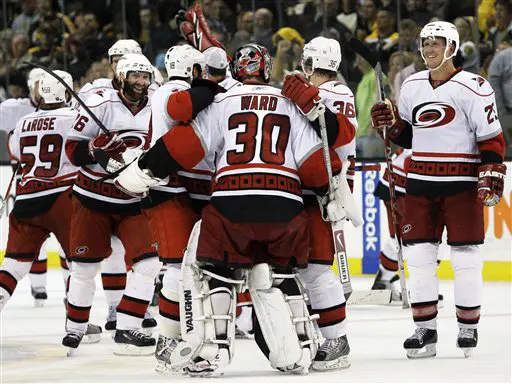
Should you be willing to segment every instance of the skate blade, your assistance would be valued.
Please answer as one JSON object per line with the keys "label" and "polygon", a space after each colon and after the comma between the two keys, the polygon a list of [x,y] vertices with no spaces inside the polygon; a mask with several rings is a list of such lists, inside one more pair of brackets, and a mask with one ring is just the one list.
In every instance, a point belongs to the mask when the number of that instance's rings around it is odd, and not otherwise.
{"label": "skate blade", "polygon": [[85,334],[82,339],[81,343],[86,344],[90,344],[99,343],[101,340],[101,334]]}
{"label": "skate blade", "polygon": [[419,349],[407,349],[407,358],[412,359],[419,359],[435,357],[436,355],[436,349],[435,344],[431,344]]}
{"label": "skate blade", "polygon": [[46,299],[35,299],[34,302],[34,307],[38,308],[43,307],[46,301]]}
{"label": "skate blade", "polygon": [[77,348],[66,347],[67,350],[66,355],[67,353],[67,357],[71,357],[74,356],[77,350]]}
{"label": "skate blade", "polygon": [[475,349],[471,347],[469,348],[462,348],[458,347],[463,351],[465,358],[468,358],[472,356],[473,355],[473,351]]}
{"label": "skate blade", "polygon": [[313,361],[312,365],[312,369],[316,371],[321,371],[340,370],[349,368],[351,365],[348,361],[347,356],[342,356],[334,360],[326,361]]}
{"label": "skate blade", "polygon": [[118,343],[114,351],[114,355],[121,356],[150,356],[154,354],[156,346],[138,347],[134,346],[130,344],[126,344]]}
{"label": "skate blade", "polygon": [[187,370],[186,373],[191,377],[220,377],[224,375],[224,372],[216,371],[195,371]]}

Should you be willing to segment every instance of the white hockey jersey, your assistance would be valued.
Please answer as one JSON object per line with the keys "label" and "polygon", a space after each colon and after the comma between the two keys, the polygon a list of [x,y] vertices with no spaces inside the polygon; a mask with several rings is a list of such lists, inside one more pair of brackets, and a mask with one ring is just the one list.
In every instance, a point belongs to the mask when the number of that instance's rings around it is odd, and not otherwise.
{"label": "white hockey jersey", "polygon": [[[237,222],[281,222],[289,220],[303,209],[301,181],[311,187],[325,187],[327,180],[319,138],[305,117],[301,115],[294,104],[282,96],[279,89],[266,85],[251,85],[246,84],[216,96],[213,104],[199,114],[191,124],[206,153],[216,153],[216,170],[214,188],[211,201],[219,211],[231,220]],[[332,155],[337,158],[336,154],[331,150]]]}
{"label": "white hockey jersey", "polygon": [[473,187],[477,180],[477,168],[480,162],[479,142],[494,138],[503,132],[497,116],[497,111],[493,89],[484,78],[466,71],[458,71],[449,79],[436,87],[431,84],[428,71],[422,71],[409,77],[402,85],[398,107],[401,118],[411,124],[413,129],[412,154],[407,183],[407,193],[423,195],[439,195],[455,193]]}
{"label": "white hockey jersey", "polygon": [[66,139],[77,116],[77,112],[69,107],[49,110],[42,110],[28,114],[19,121],[9,140],[9,149],[12,157],[16,158],[21,164],[21,179],[17,186],[14,213],[26,216],[35,212],[39,213],[49,209],[60,193],[70,188],[76,177],[78,168],[71,164],[65,153],[65,145]]}
{"label": "white hockey jersey", "polygon": [[36,107],[30,98],[12,98],[6,100],[0,104],[0,130],[8,133],[15,129],[17,124],[21,118],[35,111]]}
{"label": "white hockey jersey", "polygon": [[[116,91],[111,90],[100,94],[94,94],[84,102],[110,132],[115,134],[124,141],[128,148],[141,149],[148,149],[151,141],[151,128],[150,124],[151,108],[151,102],[147,97],[135,110],[126,104]],[[89,208],[110,213],[131,214],[140,212],[139,199],[121,192],[113,183],[113,179],[100,180],[109,174],[97,163],[92,163],[81,167],[75,184],[72,191],[82,203]],[[79,114],[67,140],[78,141],[88,141],[95,137],[103,132],[85,110],[79,109]]]}
{"label": "white hockey jersey", "polygon": [[[84,101],[94,94],[103,92],[111,90],[120,90],[115,80],[113,79],[104,78],[100,78],[86,84],[79,90],[78,96]],[[151,97],[156,90],[157,90],[159,86],[157,83],[154,82],[149,85],[148,91],[148,97]],[[74,99],[74,107],[78,107],[80,105]]]}

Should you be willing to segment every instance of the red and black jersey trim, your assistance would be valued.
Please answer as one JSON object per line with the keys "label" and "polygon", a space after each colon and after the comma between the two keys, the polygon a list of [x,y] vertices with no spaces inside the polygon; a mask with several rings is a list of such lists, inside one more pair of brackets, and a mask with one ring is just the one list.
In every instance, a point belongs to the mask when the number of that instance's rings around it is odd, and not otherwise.
{"label": "red and black jersey trim", "polygon": [[62,194],[68,194],[71,198],[71,187],[66,190],[61,192],[51,194],[39,197],[21,200],[16,200],[11,214],[15,217],[19,219],[33,217],[49,211],[57,200]]}
{"label": "red and black jersey trim", "polygon": [[302,188],[300,182],[294,178],[281,175],[262,173],[253,173],[247,174],[222,176],[215,184],[214,191],[222,191],[263,190],[274,190],[286,192],[298,196],[302,196]]}

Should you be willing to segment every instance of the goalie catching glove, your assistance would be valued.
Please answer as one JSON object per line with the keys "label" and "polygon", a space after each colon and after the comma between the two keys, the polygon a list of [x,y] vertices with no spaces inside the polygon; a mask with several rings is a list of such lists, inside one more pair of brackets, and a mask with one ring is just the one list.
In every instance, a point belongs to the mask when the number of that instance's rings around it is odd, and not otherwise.
{"label": "goalie catching glove", "polygon": [[507,168],[505,164],[486,164],[478,167],[478,172],[479,178],[477,186],[478,200],[487,206],[494,206],[499,202],[503,194],[505,177]]}
{"label": "goalie catching glove", "polygon": [[187,11],[180,10],[175,17],[175,21],[180,33],[190,44],[201,52],[203,52],[207,49],[213,46],[221,48],[225,50],[225,48],[213,35],[204,16],[200,5],[196,3]]}
{"label": "goalie catching glove", "polygon": [[142,156],[139,156],[126,167],[114,180],[116,187],[127,194],[132,196],[142,198],[147,196],[150,188],[159,185],[165,185],[167,181],[151,176],[148,170],[141,169],[139,165],[139,161]]}
{"label": "goalie catching glove", "polygon": [[282,91],[282,95],[290,99],[311,122],[318,118],[318,115],[325,112],[325,106],[320,103],[321,99],[319,95],[319,91],[317,87],[304,78],[300,73],[292,73],[294,74],[287,75],[283,84]]}

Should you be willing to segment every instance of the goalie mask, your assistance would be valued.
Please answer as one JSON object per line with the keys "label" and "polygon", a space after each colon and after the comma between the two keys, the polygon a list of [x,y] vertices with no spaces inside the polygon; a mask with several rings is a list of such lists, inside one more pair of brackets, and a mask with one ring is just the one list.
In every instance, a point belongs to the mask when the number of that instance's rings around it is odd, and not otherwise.
{"label": "goalie mask", "polygon": [[[153,66],[145,56],[140,54],[127,54],[122,56],[118,63],[116,70],[116,74],[122,85],[122,93],[133,100],[140,100],[147,95],[149,85],[153,82],[154,74]],[[129,80],[130,73],[138,74],[142,76],[147,75],[147,80],[140,78],[136,80]]]}
{"label": "goalie mask", "polygon": [[[425,39],[430,39],[435,40],[436,37],[444,38],[446,42],[446,46],[443,54],[443,58],[440,64],[435,68],[428,68],[431,70],[435,70],[441,67],[445,62],[453,57],[457,54],[459,47],[459,35],[455,26],[452,23],[441,21],[429,23],[424,26],[420,33],[418,44],[421,56],[427,66],[427,63],[424,52],[423,46]],[[448,52],[452,43],[454,46],[454,50],[448,57]]]}
{"label": "goalie mask", "polygon": [[[45,73],[39,81],[39,85],[38,90],[43,102],[48,105],[55,104],[66,103],[70,101],[71,97],[63,84],[48,73]],[[54,73],[62,78],[69,87],[73,89],[73,81],[72,76],[68,73],[64,71],[59,70],[55,70]]]}
{"label": "goalie mask", "polygon": [[232,75],[235,80],[241,81],[248,76],[259,76],[266,82],[270,81],[272,66],[272,58],[265,47],[255,44],[248,44],[241,47],[235,52],[231,65],[231,69]]}
{"label": "goalie mask", "polygon": [[301,61],[302,72],[308,77],[312,75],[316,69],[322,69],[330,71],[337,72],[342,59],[340,43],[334,39],[330,39],[323,37],[316,37],[306,44],[303,50]]}

